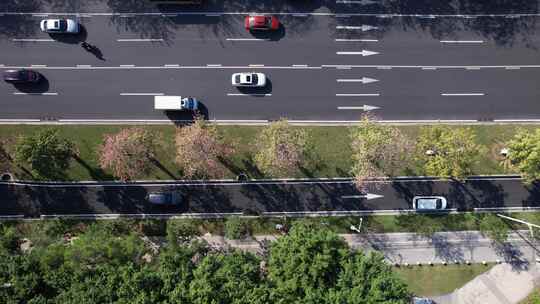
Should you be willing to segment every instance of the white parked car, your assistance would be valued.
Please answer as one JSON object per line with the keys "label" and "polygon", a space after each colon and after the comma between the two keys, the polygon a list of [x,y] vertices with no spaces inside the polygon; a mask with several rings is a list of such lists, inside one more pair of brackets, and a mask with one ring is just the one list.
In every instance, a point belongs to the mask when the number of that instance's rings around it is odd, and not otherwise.
{"label": "white parked car", "polygon": [[262,87],[266,86],[266,78],[265,74],[261,73],[257,73],[252,72],[248,73],[234,73],[232,76],[232,84],[233,86],[242,87]]}
{"label": "white parked car", "polygon": [[71,19],[45,19],[40,22],[40,27],[43,32],[50,33],[64,33],[75,34],[79,33],[79,24],[75,21]]}
{"label": "white parked car", "polygon": [[425,211],[442,210],[446,209],[447,205],[447,203],[446,198],[445,198],[441,196],[415,196],[413,199],[413,209],[415,209],[421,211]]}

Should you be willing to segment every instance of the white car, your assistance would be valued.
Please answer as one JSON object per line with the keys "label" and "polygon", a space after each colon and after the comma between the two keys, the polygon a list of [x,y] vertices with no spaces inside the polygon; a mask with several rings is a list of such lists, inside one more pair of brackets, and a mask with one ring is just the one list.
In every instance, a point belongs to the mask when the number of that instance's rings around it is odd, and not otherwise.
{"label": "white car", "polygon": [[75,34],[79,33],[79,25],[76,21],[69,19],[45,19],[40,22],[40,27],[43,32],[50,33],[66,33]]}
{"label": "white car", "polygon": [[413,199],[413,209],[415,209],[421,211],[425,211],[442,210],[446,209],[447,203],[446,198],[445,198],[441,196],[415,196]]}
{"label": "white car", "polygon": [[254,73],[234,73],[232,76],[232,84],[233,86],[242,87],[262,87],[266,86],[266,78],[265,74],[261,73],[256,73],[252,72]]}

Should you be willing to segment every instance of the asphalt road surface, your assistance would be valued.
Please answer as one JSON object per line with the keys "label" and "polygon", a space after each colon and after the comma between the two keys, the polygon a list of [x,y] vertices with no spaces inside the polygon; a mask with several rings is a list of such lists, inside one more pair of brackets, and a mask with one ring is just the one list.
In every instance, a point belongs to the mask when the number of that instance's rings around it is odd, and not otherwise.
{"label": "asphalt road surface", "polygon": [[[367,200],[348,180],[324,181],[281,181],[238,183],[232,182],[202,183],[114,184],[101,185],[53,184],[0,184],[0,215],[23,215],[27,217],[56,214],[114,214],[121,213],[136,214],[246,212],[346,211],[365,210],[402,210],[411,209],[413,197],[419,195],[441,195],[447,197],[449,209],[470,210],[477,208],[523,207],[540,207],[540,189],[537,184],[524,185],[520,179],[508,177],[495,179],[479,178],[471,178],[464,183],[424,179],[397,180],[391,183],[383,184],[377,189],[369,190],[370,194],[381,196]],[[182,194],[183,204],[176,208],[156,207],[147,203],[145,197],[149,192],[162,190],[177,191]]]}
{"label": "asphalt road surface", "polygon": [[[0,83],[0,119],[68,120],[73,119],[152,120],[191,119],[187,113],[166,113],[153,110],[153,94],[186,95],[198,97],[204,106],[203,113],[209,118],[219,120],[270,120],[286,117],[292,120],[319,121],[356,121],[362,112],[369,110],[384,120],[501,120],[540,119],[539,95],[540,63],[540,26],[539,1],[510,1],[494,4],[489,1],[354,1],[208,1],[202,6],[161,5],[136,1],[23,1],[6,0],[0,4],[0,69],[31,68],[40,72],[45,80],[36,86],[16,86]],[[276,33],[252,34],[243,29],[243,17],[250,12],[274,13],[281,19],[282,27]],[[76,18],[82,26],[82,33],[74,36],[50,35],[39,32],[39,20],[56,16]],[[230,85],[230,74],[242,71],[265,72],[271,81],[267,87],[255,90],[237,90]],[[77,44],[85,40],[99,48],[95,53],[86,52]]]}

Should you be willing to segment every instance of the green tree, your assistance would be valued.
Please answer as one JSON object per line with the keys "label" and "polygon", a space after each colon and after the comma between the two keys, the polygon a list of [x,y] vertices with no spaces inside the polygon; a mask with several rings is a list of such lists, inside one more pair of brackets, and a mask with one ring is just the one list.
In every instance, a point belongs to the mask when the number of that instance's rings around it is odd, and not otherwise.
{"label": "green tree", "polygon": [[530,183],[540,178],[540,128],[536,128],[534,132],[524,129],[520,129],[516,134],[513,139],[509,141],[508,145],[509,151],[508,157],[512,165],[516,167],[523,176],[526,182]]}
{"label": "green tree", "polygon": [[19,138],[15,150],[15,160],[22,164],[26,163],[30,165],[32,171],[40,177],[45,178],[59,178],[63,177],[65,170],[69,169],[70,161],[74,152],[74,143],[70,140],[61,137],[56,129],[48,128],[40,131],[30,136],[26,136]]}
{"label": "green tree", "polygon": [[336,234],[322,227],[305,223],[299,223],[294,225],[287,235],[280,238],[271,245],[268,267],[268,274],[277,294],[287,303],[298,301],[302,302],[308,295],[316,296],[317,290],[325,290],[334,286],[337,281],[340,270],[341,260],[348,255],[348,247],[344,240]]}
{"label": "green tree", "polygon": [[225,223],[225,236],[229,239],[242,239],[246,237],[250,234],[249,228],[245,220],[239,217],[233,216],[235,217],[228,217]]}
{"label": "green tree", "polygon": [[361,252],[353,252],[342,263],[342,268],[336,286],[329,292],[330,303],[348,303],[352,304],[375,303],[409,303],[410,294],[405,283],[398,278],[392,270],[391,266],[386,263],[381,253],[371,252],[367,255]]}
{"label": "green tree", "polygon": [[265,173],[272,176],[282,176],[289,177],[297,173],[300,167],[305,166],[312,148],[310,142],[308,133],[304,129],[292,127],[287,120],[282,119],[278,121],[271,123],[266,127],[264,127],[258,136],[255,146],[257,151],[254,156],[255,163],[260,170]]}
{"label": "green tree", "polygon": [[[193,279],[190,284],[190,293],[191,303],[196,304],[253,304],[252,300],[261,297],[266,297],[266,292],[262,285],[262,275],[259,268],[260,260],[253,254],[237,250],[224,254],[211,254],[203,258],[193,273]],[[258,303],[270,303],[262,301],[259,299]]]}
{"label": "green tree", "polygon": [[379,124],[374,121],[368,116],[364,115],[361,120],[360,124],[350,129],[353,165],[351,171],[355,178],[356,186],[360,189],[365,188],[367,179],[379,178],[393,175],[406,166],[407,162],[407,157],[411,148],[411,144],[407,138],[398,128]]}
{"label": "green tree", "polygon": [[[476,136],[474,130],[470,128],[454,128],[438,125],[425,127],[421,129],[417,144],[417,157],[423,164],[424,170],[427,175],[449,178],[454,178],[459,180],[463,179],[472,173],[472,167],[478,160],[483,148],[475,142]],[[430,156],[426,151],[434,151]]]}

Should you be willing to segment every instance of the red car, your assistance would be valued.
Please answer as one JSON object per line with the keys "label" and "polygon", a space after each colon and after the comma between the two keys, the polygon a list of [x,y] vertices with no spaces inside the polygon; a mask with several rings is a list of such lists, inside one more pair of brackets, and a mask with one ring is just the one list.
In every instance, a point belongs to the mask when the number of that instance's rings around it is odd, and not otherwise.
{"label": "red car", "polygon": [[248,31],[265,30],[277,30],[279,27],[279,21],[275,16],[255,15],[253,16],[249,16],[245,17],[245,27]]}

